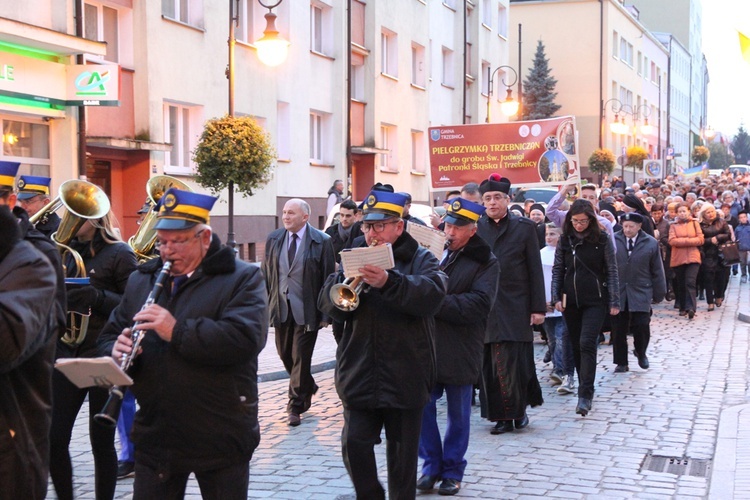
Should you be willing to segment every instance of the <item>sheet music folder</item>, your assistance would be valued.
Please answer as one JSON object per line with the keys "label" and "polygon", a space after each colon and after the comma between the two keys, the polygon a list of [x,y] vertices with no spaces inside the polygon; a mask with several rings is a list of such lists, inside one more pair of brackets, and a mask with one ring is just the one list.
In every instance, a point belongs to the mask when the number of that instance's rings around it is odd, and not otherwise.
{"label": "sheet music folder", "polygon": [[80,388],[92,387],[95,386],[108,388],[114,385],[123,386],[129,386],[133,384],[133,380],[122,370],[112,357],[106,356],[107,357],[89,358],[64,358],[58,359],[54,367],[61,372],[74,384]]}
{"label": "sheet music folder", "polygon": [[391,244],[387,244],[371,247],[361,247],[346,249],[340,252],[341,262],[345,277],[350,278],[362,275],[358,269],[368,264],[384,269],[392,269],[395,265]]}

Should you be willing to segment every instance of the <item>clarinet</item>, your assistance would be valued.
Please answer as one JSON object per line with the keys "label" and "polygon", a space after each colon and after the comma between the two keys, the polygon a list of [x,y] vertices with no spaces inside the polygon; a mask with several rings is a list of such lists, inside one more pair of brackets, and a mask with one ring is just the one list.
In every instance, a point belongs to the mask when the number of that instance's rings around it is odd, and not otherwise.
{"label": "clarinet", "polygon": [[[110,428],[116,426],[122,404],[123,398],[127,388],[115,385],[110,388],[109,397],[102,411],[94,416],[94,420],[100,424]],[[131,339],[133,340],[132,351],[128,354],[122,354],[120,362],[120,368],[126,372],[131,366],[137,354],[146,331],[137,328],[141,321],[134,324],[131,330]],[[164,264],[141,310],[157,302],[163,290],[165,284],[168,278],[172,264],[171,260],[164,263]]]}

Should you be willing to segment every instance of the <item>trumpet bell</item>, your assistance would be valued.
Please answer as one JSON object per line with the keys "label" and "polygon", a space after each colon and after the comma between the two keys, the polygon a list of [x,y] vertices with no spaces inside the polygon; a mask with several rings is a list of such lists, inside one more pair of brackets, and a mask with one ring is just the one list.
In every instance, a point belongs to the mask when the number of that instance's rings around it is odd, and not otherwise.
{"label": "trumpet bell", "polygon": [[332,286],[329,292],[329,297],[335,307],[343,311],[349,312],[354,310],[359,306],[360,302],[359,296],[363,289],[364,283],[360,277],[349,278],[342,283],[338,284]]}

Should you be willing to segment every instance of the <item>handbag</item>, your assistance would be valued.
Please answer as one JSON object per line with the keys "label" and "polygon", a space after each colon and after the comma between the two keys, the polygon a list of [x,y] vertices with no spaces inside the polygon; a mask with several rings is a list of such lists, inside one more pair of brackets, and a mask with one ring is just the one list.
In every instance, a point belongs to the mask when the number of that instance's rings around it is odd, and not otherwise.
{"label": "handbag", "polygon": [[731,241],[726,243],[719,245],[719,251],[720,257],[724,266],[729,267],[736,264],[740,262],[739,252],[738,247],[736,242]]}

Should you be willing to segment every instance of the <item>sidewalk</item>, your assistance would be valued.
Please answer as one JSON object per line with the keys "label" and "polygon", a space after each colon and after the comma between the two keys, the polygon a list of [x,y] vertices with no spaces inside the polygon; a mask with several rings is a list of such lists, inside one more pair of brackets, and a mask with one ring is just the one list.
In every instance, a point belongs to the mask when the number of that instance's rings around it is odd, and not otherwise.
{"label": "sidewalk", "polygon": [[[724,306],[709,313],[703,301],[694,320],[679,317],[669,302],[654,307],[649,371],[640,370],[631,356],[629,373],[613,374],[612,347],[600,345],[593,411],[585,419],[574,414],[576,397],[558,395],[548,381],[551,366],[542,363],[545,347],[535,343],[535,360],[546,403],[529,411],[530,427],[501,437],[488,434],[492,424],[480,418],[478,408],[472,408],[472,425],[467,468],[458,498],[618,498],[713,499],[750,498],[750,342],[750,324],[737,320],[740,310],[750,311],[750,285],[740,286],[738,277],[732,278]],[[320,369],[315,376],[320,389],[298,428],[286,426],[287,379],[275,350],[273,331],[259,359],[261,443],[251,462],[248,498],[329,499],[352,498],[353,489],[340,455],[340,435],[343,422],[331,368],[336,344],[329,329],[320,331],[312,364]],[[75,472],[76,498],[93,498],[93,466],[88,438],[88,409],[86,404],[76,423],[71,448]],[[118,481],[116,499],[132,499],[132,478]],[[381,481],[386,482],[385,445],[375,446]],[[187,498],[200,498],[196,480],[189,480]],[[444,430],[446,405],[442,399],[438,404],[439,423]],[[421,499],[442,498],[434,493],[417,495]],[[55,498],[52,488],[48,497]]]}
{"label": "sidewalk", "polygon": [[[269,382],[288,378],[288,375],[276,351],[274,330],[271,326],[269,329],[266,345],[260,354],[258,360],[258,382]],[[312,361],[312,373],[318,373],[322,371],[330,370],[335,367],[335,357],[337,345],[333,336],[331,326],[319,330]]]}

